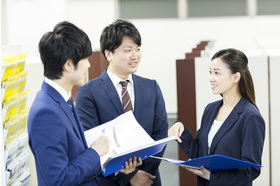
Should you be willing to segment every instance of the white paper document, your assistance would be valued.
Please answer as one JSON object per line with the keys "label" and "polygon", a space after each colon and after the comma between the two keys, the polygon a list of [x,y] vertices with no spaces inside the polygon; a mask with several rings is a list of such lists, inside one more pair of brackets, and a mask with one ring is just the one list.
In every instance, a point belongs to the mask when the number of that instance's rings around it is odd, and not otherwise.
{"label": "white paper document", "polygon": [[101,158],[101,166],[103,167],[106,162],[112,157],[124,153],[133,149],[153,143],[154,141],[149,135],[141,126],[136,120],[134,116],[132,111],[129,111],[110,121],[101,125],[85,131],[85,136],[88,146],[89,146],[99,137],[103,135],[107,136],[110,142],[109,152]]}
{"label": "white paper document", "polygon": [[201,169],[199,167],[182,164],[186,162],[187,161],[177,160],[167,158],[154,156],[149,156],[152,158],[163,160],[167,162],[171,163],[175,165],[178,165],[184,167],[188,167],[197,169]]}

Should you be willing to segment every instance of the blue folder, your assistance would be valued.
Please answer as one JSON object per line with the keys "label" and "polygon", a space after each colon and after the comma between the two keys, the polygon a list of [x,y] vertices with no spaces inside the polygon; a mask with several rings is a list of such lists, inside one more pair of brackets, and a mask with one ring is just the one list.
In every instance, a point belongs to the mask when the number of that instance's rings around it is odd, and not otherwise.
{"label": "blue folder", "polygon": [[169,141],[176,139],[176,137],[169,137],[154,142],[148,145],[143,146],[139,148],[134,149],[128,152],[118,154],[108,159],[102,167],[102,175],[105,177],[120,170],[124,168],[124,166],[125,162],[134,157],[141,157],[142,161],[143,160],[163,150],[163,149]]}
{"label": "blue folder", "polygon": [[210,156],[206,156],[193,159],[187,161],[183,161],[173,160],[165,158],[153,157],[154,158],[164,160],[171,163],[175,165],[183,166],[200,169],[201,166],[203,166],[207,169],[211,171],[226,170],[243,168],[256,167],[263,167],[260,165],[249,162],[244,161],[221,155],[212,155]]}

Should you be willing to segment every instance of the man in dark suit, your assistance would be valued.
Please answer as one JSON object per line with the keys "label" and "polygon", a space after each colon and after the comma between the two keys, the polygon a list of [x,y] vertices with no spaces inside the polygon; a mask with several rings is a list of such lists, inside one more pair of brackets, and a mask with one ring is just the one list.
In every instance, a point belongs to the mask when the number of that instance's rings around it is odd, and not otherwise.
{"label": "man in dark suit", "polygon": [[[40,90],[37,94],[29,113],[28,124],[29,144],[35,159],[38,181],[38,186],[45,185],[98,185],[95,177],[100,174],[101,170],[100,163],[100,157],[106,154],[109,149],[109,140],[104,136],[100,137],[88,147],[84,135],[83,129],[72,99],[70,93],[74,85],[81,86],[85,84],[85,75],[90,65],[87,58],[92,54],[91,43],[87,35],[81,30],[74,25],[68,22],[61,22],[56,25],[53,31],[45,33],[39,42],[39,49],[42,62],[43,62],[45,79]],[[120,171],[124,173],[129,173],[135,170],[138,162],[130,160],[129,164],[126,163],[126,168]]]}
{"label": "man in dark suit", "polygon": [[[141,57],[141,37],[137,29],[132,23],[124,20],[117,20],[105,28],[102,33],[100,40],[101,50],[106,59],[109,61],[109,65],[102,75],[90,81],[78,89],[76,100],[77,109],[85,130],[95,127],[113,119],[122,114],[128,110],[133,110],[134,116],[138,122],[154,140],[158,140],[167,137],[168,125],[167,115],[163,96],[159,86],[156,81],[141,77],[134,74],[137,70]],[[161,185],[161,182],[158,168],[160,161],[150,158],[143,160],[143,165],[130,174],[126,175],[121,173],[112,175],[107,178],[99,177],[97,179],[100,185],[157,185]],[[163,151],[157,155],[163,156]],[[125,87],[121,84],[127,84]]]}

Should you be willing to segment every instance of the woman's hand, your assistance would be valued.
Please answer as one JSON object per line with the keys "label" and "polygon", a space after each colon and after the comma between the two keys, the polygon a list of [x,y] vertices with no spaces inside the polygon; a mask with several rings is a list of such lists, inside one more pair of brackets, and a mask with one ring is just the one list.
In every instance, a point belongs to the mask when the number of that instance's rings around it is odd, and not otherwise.
{"label": "woman's hand", "polygon": [[184,130],[184,125],[180,122],[176,122],[176,123],[172,125],[170,129],[168,130],[168,134],[169,138],[171,136],[176,136],[179,138],[175,139],[180,143],[182,142],[181,138],[180,138]]}
{"label": "woman's hand", "polygon": [[201,166],[200,169],[198,169],[187,167],[182,167],[185,169],[205,179],[209,181],[210,180],[210,176],[211,172],[203,166]]}
{"label": "woman's hand", "polygon": [[142,165],[142,159],[139,157],[137,162],[137,157],[132,158],[134,159],[131,158],[127,161],[125,163],[125,168],[120,170],[120,172],[127,174],[131,173],[132,172],[136,170],[134,169],[138,166]]}

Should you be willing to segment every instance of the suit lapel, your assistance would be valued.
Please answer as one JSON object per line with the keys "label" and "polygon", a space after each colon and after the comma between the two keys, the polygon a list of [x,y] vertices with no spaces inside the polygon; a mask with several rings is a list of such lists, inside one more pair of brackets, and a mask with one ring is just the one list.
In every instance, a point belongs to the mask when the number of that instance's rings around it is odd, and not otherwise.
{"label": "suit lapel", "polygon": [[107,73],[106,69],[100,77],[101,80],[100,84],[103,89],[106,93],[110,99],[112,103],[116,109],[119,115],[125,112],[124,111],[124,110],[120,99],[115,87],[114,86],[112,82]]}
{"label": "suit lapel", "polygon": [[212,153],[214,150],[217,144],[221,139],[227,132],[231,127],[238,119],[238,117],[237,113],[233,110],[224,122],[220,128],[217,132],[213,139],[210,149],[209,154],[213,154]]}
{"label": "suit lapel", "polygon": [[89,148],[88,147],[84,134],[84,131],[78,115],[76,108],[74,105],[72,98],[71,97],[71,102],[74,107],[73,108],[74,115],[76,120],[77,126],[78,127],[77,130],[79,131],[78,134],[82,140],[84,144],[85,148]]}
{"label": "suit lapel", "polygon": [[[69,106],[62,96],[52,87],[46,83],[44,81],[42,85],[42,90],[44,91],[52,97],[55,102],[57,102],[66,115],[74,129],[75,132],[78,138],[82,141],[82,140],[75,117],[72,113],[72,112]],[[72,106],[74,106],[73,104]]]}
{"label": "suit lapel", "polygon": [[[119,115],[124,113],[124,110],[120,99],[115,87],[114,86],[112,82],[107,73],[106,69],[100,77],[100,84],[103,89],[106,93],[110,99],[115,108]],[[137,118],[137,115],[139,115],[141,110],[142,104],[143,93],[142,84],[140,80],[136,75],[132,74],[132,76],[134,84],[135,102],[133,110],[133,112],[136,118]]]}
{"label": "suit lapel", "polygon": [[[79,120],[78,115],[73,102],[72,98],[71,97],[71,102],[73,110],[73,114],[69,106],[68,107],[68,103],[64,102],[67,104],[65,105],[63,101],[60,104],[64,111],[66,113],[72,124],[75,132],[77,136],[78,136],[81,141],[82,141],[81,132],[82,132],[79,128],[79,122],[80,124]],[[69,111],[70,109],[70,113]]]}
{"label": "suit lapel", "polygon": [[[217,132],[213,139],[209,153],[210,154],[212,154],[216,146],[221,139],[227,132],[235,123],[238,119],[239,118],[239,114],[243,111],[244,106],[246,105],[247,101],[246,99],[242,98],[239,102],[234,108],[232,111],[226,119],[220,128]],[[211,120],[212,122],[215,120]],[[209,129],[210,131],[210,128]],[[208,132],[209,134],[209,131]]]}
{"label": "suit lapel", "polygon": [[133,110],[135,117],[140,116],[142,108],[143,98],[146,95],[143,95],[143,87],[142,83],[138,77],[133,74],[132,75],[133,80],[134,84],[134,87],[135,101]]}
{"label": "suit lapel", "polygon": [[214,120],[222,104],[222,100],[217,104],[210,110],[207,112],[211,115],[208,117],[207,116],[206,123],[207,121],[205,128],[205,130],[201,136],[203,139],[200,140],[202,145],[202,151],[203,151],[202,155],[204,156],[208,155],[208,135]]}

